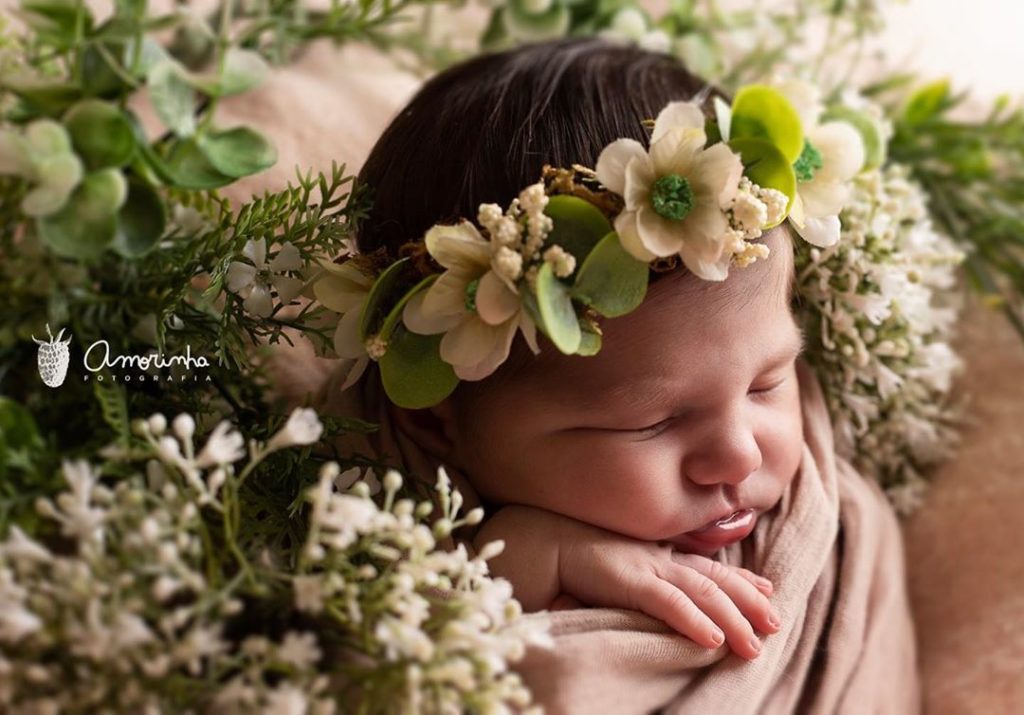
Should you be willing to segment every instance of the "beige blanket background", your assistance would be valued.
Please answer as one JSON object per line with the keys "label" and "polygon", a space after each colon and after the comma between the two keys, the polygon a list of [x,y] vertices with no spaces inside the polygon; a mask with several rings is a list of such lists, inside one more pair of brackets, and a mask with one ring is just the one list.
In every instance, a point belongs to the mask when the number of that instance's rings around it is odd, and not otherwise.
{"label": "beige blanket background", "polygon": [[[927,713],[1024,713],[1024,559],[1019,552],[1019,529],[1024,520],[1024,397],[1024,344],[1000,316],[972,301],[964,320],[959,347],[968,367],[957,388],[971,399],[973,424],[957,457],[937,470],[927,505],[904,523],[912,601]],[[340,50],[319,44],[297,65],[277,72],[258,93],[224,104],[221,123],[245,122],[259,127],[274,137],[280,157],[277,167],[233,189],[237,199],[264,188],[279,188],[294,175],[294,165],[326,170],[332,160],[345,161],[353,174],[394,112],[411,96],[420,81],[364,48],[352,46]],[[960,87],[974,86],[981,98],[1009,89],[1021,89],[1017,72],[1024,63],[1024,45],[1019,42],[1021,7],[990,0],[975,0],[966,13],[960,0],[918,0],[898,10],[886,39],[892,55],[919,69],[951,75]],[[329,366],[300,345],[295,349],[282,348],[278,355],[278,368],[292,400],[318,387]]]}

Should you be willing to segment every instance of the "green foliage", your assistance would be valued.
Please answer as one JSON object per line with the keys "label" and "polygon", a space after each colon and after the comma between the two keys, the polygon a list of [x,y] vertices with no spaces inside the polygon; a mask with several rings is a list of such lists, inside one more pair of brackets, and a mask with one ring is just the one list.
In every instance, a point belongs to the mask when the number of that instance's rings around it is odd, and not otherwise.
{"label": "green foliage", "polygon": [[914,176],[930,194],[933,217],[967,252],[965,267],[970,285],[991,303],[1000,307],[1024,339],[1024,160],[1024,108],[1004,97],[996,101],[988,115],[978,122],[954,118],[953,113],[964,101],[966,94],[950,95],[948,81],[933,82],[903,99],[898,91],[907,84],[904,77],[891,80],[868,90],[887,102],[897,119],[888,152],[894,160],[910,165]]}

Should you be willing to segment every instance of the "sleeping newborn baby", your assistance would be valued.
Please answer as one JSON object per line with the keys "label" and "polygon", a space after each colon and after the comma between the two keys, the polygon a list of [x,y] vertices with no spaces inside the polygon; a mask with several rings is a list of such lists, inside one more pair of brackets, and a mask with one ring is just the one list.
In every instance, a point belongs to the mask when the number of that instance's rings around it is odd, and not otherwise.
{"label": "sleeping newborn baby", "polygon": [[[472,320],[445,338],[492,350],[497,370],[462,379],[446,399],[422,409],[401,408],[384,396],[377,363],[351,379],[340,368],[323,390],[331,412],[380,423],[379,433],[366,436],[370,449],[427,486],[443,464],[470,505],[483,504],[488,518],[475,530],[454,535],[477,546],[500,538],[506,549],[489,563],[528,612],[549,611],[556,647],[548,653],[531,652],[515,667],[550,712],[644,712],[667,705],[711,712],[914,712],[918,695],[914,642],[906,599],[899,527],[879,487],[835,456],[826,402],[810,368],[800,359],[803,337],[793,311],[794,237],[784,223],[758,238],[770,251],[750,266],[732,266],[725,281],[705,280],[682,266],[651,265],[646,297],[626,316],[599,319],[601,349],[594,355],[564,354],[540,334],[539,352],[513,331],[496,336],[499,321]],[[648,120],[672,102],[701,96],[707,85],[671,56],[595,39],[573,38],[525,46],[456,64],[428,80],[380,136],[358,176],[373,191],[373,203],[356,236],[360,255],[423,256],[424,234],[433,226],[475,216],[482,203],[505,205],[539,177],[543,165],[595,167],[604,147],[621,138],[648,145]],[[482,279],[475,291],[444,296],[463,312],[478,310]],[[634,240],[628,225],[616,224],[621,241]],[[447,250],[472,256],[474,248],[453,243]]]}
{"label": "sleeping newborn baby", "polygon": [[442,458],[468,476],[492,516],[477,533],[476,544],[503,539],[507,549],[491,563],[494,573],[509,579],[526,611],[580,604],[643,610],[708,648],[726,643],[744,658],[756,658],[761,644],[754,631],[774,632],[780,624],[768,601],[772,584],[741,568],[724,566],[711,558],[721,547],[750,535],[759,516],[775,506],[799,467],[803,441],[796,363],[803,342],[790,308],[794,254],[788,230],[780,227],[767,234],[770,256],[744,269],[734,269],[726,282],[703,281],[686,271],[667,272],[651,282],[646,300],[625,319],[604,321],[602,351],[586,359],[549,349],[534,356],[523,343],[514,344],[509,361],[490,379],[461,383],[452,398],[435,408],[451,445]]}

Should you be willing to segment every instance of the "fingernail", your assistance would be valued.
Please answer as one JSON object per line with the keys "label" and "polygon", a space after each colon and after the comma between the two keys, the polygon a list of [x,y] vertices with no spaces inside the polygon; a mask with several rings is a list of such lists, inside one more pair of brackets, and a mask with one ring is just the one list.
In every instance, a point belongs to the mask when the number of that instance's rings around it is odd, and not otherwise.
{"label": "fingernail", "polygon": [[767,579],[763,578],[759,578],[759,583],[762,587],[772,590],[773,586],[772,582]]}
{"label": "fingernail", "polygon": [[781,624],[781,618],[774,610],[770,612],[768,617],[768,621],[771,626],[775,628],[779,628]]}
{"label": "fingernail", "polygon": [[712,634],[712,640],[716,645],[720,645],[724,642],[725,638],[724,634],[720,629],[715,629]]}
{"label": "fingernail", "polygon": [[751,638],[750,645],[755,651],[760,652],[761,648],[761,641],[755,636]]}

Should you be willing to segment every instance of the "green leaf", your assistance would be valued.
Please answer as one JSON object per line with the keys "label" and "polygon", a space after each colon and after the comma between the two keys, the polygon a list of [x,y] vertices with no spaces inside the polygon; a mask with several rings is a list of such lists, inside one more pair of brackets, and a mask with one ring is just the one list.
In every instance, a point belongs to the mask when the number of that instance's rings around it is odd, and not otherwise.
{"label": "green leaf", "polygon": [[917,126],[925,123],[933,118],[946,107],[949,96],[949,88],[950,84],[948,79],[944,79],[926,85],[914,93],[908,100],[903,111],[903,121],[912,126]]}
{"label": "green leaf", "polygon": [[64,123],[71,137],[75,149],[85,162],[87,168],[91,170],[109,167],[120,167],[130,162],[135,152],[135,142],[132,127],[127,118],[115,105],[100,100],[91,99],[80,102],[72,107],[64,118]]}
{"label": "green leaf", "polygon": [[164,231],[166,218],[164,205],[158,194],[146,183],[137,179],[131,179],[128,185],[128,196],[118,215],[118,224],[113,247],[119,254],[128,258],[136,258],[146,253],[158,242]]}
{"label": "green leaf", "polygon": [[276,151],[267,139],[254,130],[244,127],[237,127],[224,131],[207,133],[199,137],[199,146],[212,165],[224,175],[239,178],[257,173],[271,167],[276,161]]}
{"label": "green leaf", "polygon": [[210,96],[221,97],[243,93],[261,84],[264,80],[268,71],[267,64],[257,52],[233,47],[226,50],[224,67],[220,75],[205,75],[193,73],[188,76],[188,80],[192,86]]}
{"label": "green leaf", "polygon": [[161,160],[152,152],[143,152],[152,167],[159,172],[161,166],[169,176],[173,184],[181,188],[192,189],[209,189],[221,187],[233,182],[236,178],[219,172],[193,138],[177,141],[172,145],[166,161]]}
{"label": "green leaf", "polygon": [[879,167],[885,162],[887,150],[881,127],[878,122],[864,113],[842,105],[831,107],[822,117],[822,121],[843,121],[851,125],[861,136],[865,150],[865,162],[861,170],[867,170]]}
{"label": "green leaf", "polygon": [[450,395],[459,382],[452,366],[441,359],[439,346],[444,334],[422,335],[410,331],[399,321],[389,339],[387,350],[379,361],[382,383],[389,398],[398,406],[409,409],[419,409],[435,405]]}
{"label": "green leaf", "polygon": [[63,47],[72,45],[76,37],[76,28],[80,14],[83,34],[88,34],[93,24],[92,16],[86,3],[73,0],[22,0],[20,13],[41,38]]}
{"label": "green leaf", "polygon": [[150,99],[158,116],[165,126],[178,137],[190,137],[195,131],[195,94],[185,77],[185,70],[173,61],[164,61],[153,66],[148,74],[148,83]]}
{"label": "green leaf", "polygon": [[579,349],[582,337],[579,322],[573,305],[568,287],[555,276],[550,263],[544,263],[537,275],[536,292],[540,320],[538,325],[560,351],[566,354],[574,354]]}
{"label": "green leaf", "polygon": [[430,287],[440,276],[438,273],[424,278],[405,294],[395,305],[390,311],[384,321],[377,335],[387,341],[398,323],[401,322],[403,310],[408,301],[418,293]]}
{"label": "green leaf", "polygon": [[125,198],[125,181],[120,172],[114,169],[107,169],[87,175],[61,210],[54,214],[37,220],[37,228],[41,237],[57,255],[70,258],[91,259],[99,256],[110,244],[114,237],[117,226],[117,212]]}
{"label": "green leaf", "polygon": [[571,292],[571,296],[592,307],[606,317],[613,317],[629,313],[641,304],[646,294],[649,270],[648,264],[638,260],[626,251],[622,246],[617,233],[611,231],[596,246],[576,272],[575,284]]}
{"label": "green leaf", "polygon": [[411,257],[406,257],[392,264],[378,276],[370,290],[360,323],[360,340],[365,341],[372,336],[378,334],[384,322],[394,305],[396,288],[400,283],[406,268],[411,265]]}
{"label": "green leaf", "polygon": [[538,40],[551,39],[563,36],[568,32],[570,24],[570,15],[568,9],[560,2],[554,0],[546,11],[538,13],[529,11],[527,3],[522,0],[510,0],[505,6],[504,19],[505,27],[509,34],[520,40]]}
{"label": "green leaf", "polygon": [[600,333],[596,332],[588,322],[585,321],[581,323],[581,342],[576,354],[583,356],[592,356],[600,351],[602,344],[602,338]]}
{"label": "green leaf", "polygon": [[[753,182],[764,188],[772,188],[780,191],[789,197],[786,210],[787,216],[797,193],[797,179],[791,162],[786,159],[775,145],[761,139],[744,138],[731,140],[727,145],[739,154],[744,165],[744,174]],[[772,228],[775,224],[764,228]]]}
{"label": "green leaf", "polygon": [[22,99],[31,113],[52,116],[59,116],[82,97],[82,91],[78,87],[60,80],[23,76],[4,77],[3,85]]}
{"label": "green leaf", "polygon": [[798,159],[804,147],[804,135],[800,119],[795,109],[782,93],[775,89],[764,85],[748,85],[740,90],[735,97],[732,106],[732,115],[729,135],[731,139],[761,139],[775,145],[790,165]]}
{"label": "green leaf", "polygon": [[578,265],[583,261],[598,242],[613,229],[611,224],[605,215],[591,203],[581,198],[569,195],[557,195],[550,197],[544,213],[553,219],[553,227],[545,242],[545,246],[558,245],[575,257]]}

